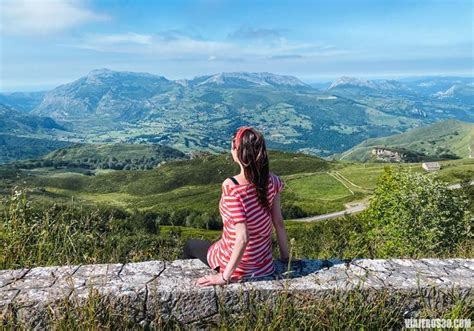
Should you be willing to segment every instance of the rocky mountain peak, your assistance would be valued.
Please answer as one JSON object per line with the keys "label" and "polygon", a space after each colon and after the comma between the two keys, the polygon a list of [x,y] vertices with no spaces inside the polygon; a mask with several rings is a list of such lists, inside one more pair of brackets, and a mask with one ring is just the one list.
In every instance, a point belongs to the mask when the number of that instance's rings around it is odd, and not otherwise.
{"label": "rocky mountain peak", "polygon": [[257,86],[272,86],[276,87],[280,86],[301,87],[308,87],[310,86],[293,76],[273,74],[266,72],[223,72],[214,75],[197,77],[191,81],[198,83],[195,85],[225,85],[239,82],[245,85],[245,83]]}

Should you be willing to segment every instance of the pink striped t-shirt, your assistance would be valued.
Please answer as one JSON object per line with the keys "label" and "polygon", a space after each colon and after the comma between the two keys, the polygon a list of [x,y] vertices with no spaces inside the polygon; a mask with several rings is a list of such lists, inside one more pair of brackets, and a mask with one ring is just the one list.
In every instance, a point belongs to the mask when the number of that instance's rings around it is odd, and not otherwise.
{"label": "pink striped t-shirt", "polygon": [[[226,266],[232,254],[235,238],[235,224],[241,222],[246,222],[248,233],[248,242],[241,260],[238,266],[232,275],[232,279],[241,279],[242,277],[252,276],[257,277],[269,275],[275,271],[272,254],[272,243],[271,239],[272,231],[272,224],[271,213],[260,205],[258,200],[256,188],[254,184],[243,184],[239,185],[223,185],[222,190],[222,194],[219,205],[220,212],[223,222],[223,231],[221,239],[211,245],[208,250],[207,255],[207,259],[209,264],[212,269],[219,267],[219,272],[224,272]],[[284,188],[284,182],[276,175],[270,174],[267,193],[268,201],[271,207],[276,194]]]}

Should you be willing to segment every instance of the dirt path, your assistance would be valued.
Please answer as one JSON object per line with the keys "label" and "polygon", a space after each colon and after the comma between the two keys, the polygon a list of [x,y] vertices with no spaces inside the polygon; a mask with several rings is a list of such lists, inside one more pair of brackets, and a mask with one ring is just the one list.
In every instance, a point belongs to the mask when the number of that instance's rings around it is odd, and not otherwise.
{"label": "dirt path", "polygon": [[336,175],[332,173],[328,172],[325,172],[329,175],[338,181],[345,187],[349,190],[352,195],[354,195],[354,193],[344,181],[345,180],[343,180]]}
{"label": "dirt path", "polygon": [[335,174],[336,174],[341,178],[347,182],[351,185],[360,189],[368,191],[369,189],[362,187],[356,184],[351,181],[346,177],[341,174],[340,172],[336,171],[335,170]]}
{"label": "dirt path", "polygon": [[362,211],[366,209],[367,208],[367,204],[363,202],[359,202],[351,204],[351,206],[342,211],[335,212],[326,214],[308,217],[296,219],[295,219],[291,221],[306,222],[313,222],[336,218],[343,216],[346,214],[354,214]]}

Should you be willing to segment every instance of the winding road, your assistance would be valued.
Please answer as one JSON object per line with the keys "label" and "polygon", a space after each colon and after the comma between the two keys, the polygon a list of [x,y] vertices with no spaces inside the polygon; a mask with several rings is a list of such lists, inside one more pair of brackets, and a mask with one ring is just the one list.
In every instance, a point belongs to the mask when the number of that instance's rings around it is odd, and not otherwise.
{"label": "winding road", "polygon": [[[345,215],[358,213],[366,209],[368,205],[367,202],[357,202],[346,204],[347,208],[345,210],[319,215],[301,218],[296,219],[292,219],[291,221],[304,222],[315,222],[320,221],[337,218]],[[453,184],[448,186],[449,189],[460,189],[462,185],[458,184]],[[474,185],[474,181],[470,181],[470,185]]]}

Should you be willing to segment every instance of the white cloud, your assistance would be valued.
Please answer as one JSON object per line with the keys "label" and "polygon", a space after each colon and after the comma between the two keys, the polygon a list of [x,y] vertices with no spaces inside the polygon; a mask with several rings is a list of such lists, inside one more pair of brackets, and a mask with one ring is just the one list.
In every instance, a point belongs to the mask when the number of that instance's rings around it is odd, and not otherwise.
{"label": "white cloud", "polygon": [[205,40],[191,37],[183,34],[174,34],[171,38],[169,33],[165,32],[152,35],[129,32],[124,34],[93,34],[85,35],[79,43],[70,46],[83,49],[88,49],[103,52],[141,54],[152,54],[167,58],[184,59],[198,56],[207,59],[216,53],[227,53],[235,48],[232,44],[225,42]]}
{"label": "white cloud", "polygon": [[283,37],[264,43],[244,43],[228,40],[207,40],[199,36],[193,36],[181,31],[164,31],[154,34],[140,34],[131,32],[115,34],[87,34],[77,43],[67,46],[78,48],[110,53],[121,53],[151,55],[156,58],[180,61],[185,60],[220,61],[229,61],[264,60],[268,59],[279,60],[294,60],[304,58],[324,58],[350,54],[351,52],[339,49],[333,45],[322,43],[306,43],[290,41]]}
{"label": "white cloud", "polygon": [[152,39],[153,39],[151,35],[139,34],[130,32],[128,33],[120,34],[98,35],[91,35],[84,38],[92,45],[104,45],[102,46],[121,44],[135,44],[148,45],[152,44]]}
{"label": "white cloud", "polygon": [[109,20],[108,16],[91,11],[78,1],[74,0],[2,0],[0,3],[0,31],[3,33],[21,35],[42,35],[60,32],[85,23],[93,21],[100,21]]}
{"label": "white cloud", "polygon": [[270,40],[277,39],[281,38],[281,30],[279,29],[259,28],[245,27],[241,27],[233,32],[228,34],[228,39],[249,40]]}

